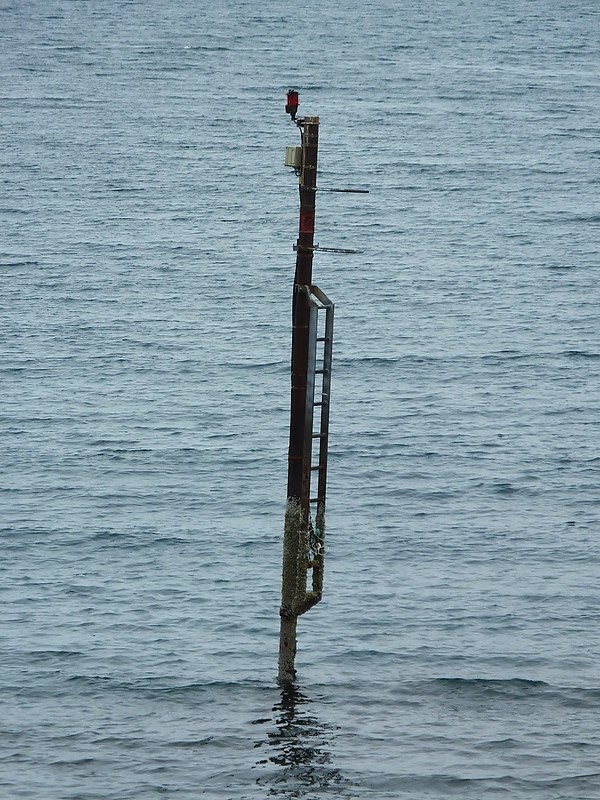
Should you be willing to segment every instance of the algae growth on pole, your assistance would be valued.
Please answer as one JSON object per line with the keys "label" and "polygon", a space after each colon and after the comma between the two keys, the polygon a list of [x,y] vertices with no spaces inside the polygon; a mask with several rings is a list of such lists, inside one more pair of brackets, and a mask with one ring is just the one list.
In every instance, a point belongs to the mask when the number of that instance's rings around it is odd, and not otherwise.
{"label": "algae growth on pole", "polygon": [[312,282],[319,126],[319,117],[297,118],[298,92],[289,90],[286,109],[301,132],[301,146],[286,148],[286,165],[293,167],[299,178],[300,210],[292,310],[291,400],[287,496],[284,529],[280,642],[278,678],[281,683],[292,683],[296,674],[297,618],[321,600],[323,584],[325,512],[333,322],[333,303]]}

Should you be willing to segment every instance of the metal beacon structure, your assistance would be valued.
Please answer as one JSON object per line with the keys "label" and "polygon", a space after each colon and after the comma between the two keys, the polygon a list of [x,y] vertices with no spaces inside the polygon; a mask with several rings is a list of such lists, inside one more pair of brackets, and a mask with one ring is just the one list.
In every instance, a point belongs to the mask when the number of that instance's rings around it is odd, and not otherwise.
{"label": "metal beacon structure", "polygon": [[[298,92],[290,90],[287,96],[286,111],[300,130],[301,146],[286,148],[285,165],[294,169],[299,178],[300,209],[292,308],[291,401],[287,496],[284,527],[280,639],[278,680],[282,684],[292,684],[296,675],[295,664],[298,618],[321,600],[323,589],[325,517],[334,308],[332,301],[312,282],[313,253],[318,249],[339,252],[357,252],[332,248],[320,248],[314,243],[319,125],[319,117],[297,118],[299,101]],[[327,191],[367,191],[347,189]]]}

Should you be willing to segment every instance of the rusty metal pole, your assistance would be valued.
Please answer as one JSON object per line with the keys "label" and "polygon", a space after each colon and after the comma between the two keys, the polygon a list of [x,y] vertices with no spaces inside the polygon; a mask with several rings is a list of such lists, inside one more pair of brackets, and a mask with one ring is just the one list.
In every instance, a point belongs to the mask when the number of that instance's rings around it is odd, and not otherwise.
{"label": "rusty metal pole", "polygon": [[312,285],[312,266],[313,262],[319,117],[311,117],[303,120],[303,164],[299,188],[300,202],[299,234],[297,244],[296,272],[294,281],[292,347],[292,374],[290,440],[288,463],[288,498],[294,498],[301,504],[304,515],[308,521],[310,464],[304,457],[304,424],[305,416],[309,339],[308,335],[310,311],[309,292],[303,288]]}
{"label": "rusty metal pole", "polygon": [[302,160],[299,189],[300,197],[300,211],[296,266],[293,293],[293,312],[291,374],[291,403],[287,498],[284,533],[280,642],[279,655],[279,682],[286,684],[292,683],[295,677],[296,633],[299,605],[306,595],[306,565],[308,561],[308,536],[310,505],[311,439],[306,433],[308,364],[309,360],[310,287],[312,283],[316,194],[319,117],[308,117],[297,121],[302,133]]}

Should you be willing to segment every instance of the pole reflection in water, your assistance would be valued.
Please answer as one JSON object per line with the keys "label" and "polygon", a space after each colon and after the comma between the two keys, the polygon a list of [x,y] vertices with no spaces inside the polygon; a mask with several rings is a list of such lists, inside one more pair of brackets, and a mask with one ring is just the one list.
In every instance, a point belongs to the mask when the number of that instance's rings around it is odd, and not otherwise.
{"label": "pole reflection in water", "polygon": [[281,699],[273,708],[275,718],[256,720],[256,724],[264,723],[274,725],[274,730],[268,731],[266,738],[256,742],[255,747],[270,747],[273,751],[257,762],[256,767],[264,772],[257,780],[257,784],[268,789],[268,796],[299,800],[333,797],[340,798],[351,798],[349,783],[338,770],[331,765],[335,731],[334,727],[320,722],[311,709],[311,702],[294,684],[282,687]]}

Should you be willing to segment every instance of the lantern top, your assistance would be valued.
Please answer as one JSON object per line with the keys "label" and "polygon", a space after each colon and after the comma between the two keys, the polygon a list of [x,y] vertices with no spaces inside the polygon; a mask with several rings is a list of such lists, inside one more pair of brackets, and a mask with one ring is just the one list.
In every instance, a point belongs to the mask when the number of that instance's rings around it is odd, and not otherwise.
{"label": "lantern top", "polygon": [[289,89],[287,93],[287,100],[285,108],[286,113],[290,114],[293,121],[295,121],[299,103],[299,95],[297,91],[293,89]]}

